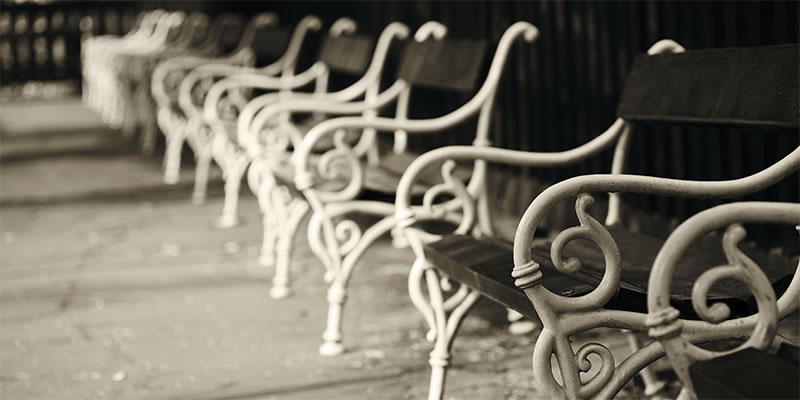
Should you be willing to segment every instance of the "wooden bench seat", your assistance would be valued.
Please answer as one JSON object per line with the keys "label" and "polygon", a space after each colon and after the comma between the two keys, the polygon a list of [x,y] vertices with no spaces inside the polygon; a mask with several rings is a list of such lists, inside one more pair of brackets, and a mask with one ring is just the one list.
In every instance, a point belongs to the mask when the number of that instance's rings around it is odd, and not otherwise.
{"label": "wooden bench seat", "polygon": [[[479,239],[469,236],[448,236],[440,241],[425,245],[425,252],[430,261],[450,277],[475,289],[490,298],[534,320],[539,320],[532,304],[522,289],[515,286],[511,273],[513,266],[512,242],[497,238]],[[641,234],[631,232],[617,226],[609,226],[608,230],[618,244],[622,258],[622,277],[618,294],[602,307],[606,308],[639,312],[647,312],[646,302],[647,284],[650,268],[664,241]],[[541,266],[543,273],[542,284],[551,291],[568,297],[578,296],[589,292],[600,282],[603,272],[603,255],[597,248],[585,242],[576,241],[567,248],[563,255],[581,259],[584,265],[579,274],[568,276],[557,271],[550,260],[549,240],[539,239],[534,242],[533,259]],[[727,264],[718,241],[709,238],[693,246],[683,259],[682,265],[673,281],[672,301],[684,316],[693,314],[690,301],[692,285],[699,275],[709,267]],[[798,263],[780,255],[768,255],[756,249],[745,249],[746,253],[760,265],[777,288],[786,286]],[[736,316],[750,315],[755,311],[748,306],[751,294],[743,284],[732,280],[729,285],[717,285],[709,292],[709,299],[726,302]]]}
{"label": "wooden bench seat", "polygon": [[798,359],[798,347],[782,344],[776,355],[756,349],[750,348],[710,360],[698,362],[690,367],[690,372],[698,399],[795,399],[800,398],[800,386],[797,381],[800,376],[800,363]]}

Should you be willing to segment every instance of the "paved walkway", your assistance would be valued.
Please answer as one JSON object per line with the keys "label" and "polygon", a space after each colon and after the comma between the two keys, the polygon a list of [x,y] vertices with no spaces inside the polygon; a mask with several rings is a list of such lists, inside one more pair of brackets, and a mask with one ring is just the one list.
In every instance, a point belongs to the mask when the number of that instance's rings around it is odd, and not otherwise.
{"label": "paved walkway", "polygon": [[[188,184],[170,188],[160,184],[160,159],[141,157],[127,150],[117,133],[80,119],[75,136],[58,137],[59,144],[40,154],[36,152],[37,124],[23,126],[14,134],[30,142],[4,154],[0,170],[0,226],[0,399],[422,399],[427,394],[429,343],[425,342],[423,322],[408,300],[405,277],[412,259],[408,251],[392,249],[387,238],[367,253],[353,277],[344,326],[349,353],[328,359],[317,354],[326,313],[325,291],[321,267],[301,239],[294,259],[294,297],[278,301],[268,298],[269,283],[255,263],[261,232],[256,202],[248,192],[242,196],[243,225],[229,230],[214,230],[210,223],[222,208],[218,177],[206,205],[190,205]],[[447,399],[507,399],[540,398],[529,365],[535,334],[511,337],[504,328],[504,309],[483,301],[466,320],[456,341],[447,392]],[[623,397],[640,398],[639,390],[631,384]],[[624,339],[615,335],[613,349],[624,349]],[[182,181],[190,182],[192,166],[188,166]]]}

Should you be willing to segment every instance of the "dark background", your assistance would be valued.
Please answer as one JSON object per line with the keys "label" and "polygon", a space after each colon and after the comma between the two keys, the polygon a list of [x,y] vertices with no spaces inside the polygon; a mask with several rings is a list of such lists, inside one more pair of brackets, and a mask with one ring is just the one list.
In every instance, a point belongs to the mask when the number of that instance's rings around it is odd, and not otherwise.
{"label": "dark background", "polygon": [[[508,148],[543,151],[561,150],[576,146],[604,130],[612,122],[631,60],[661,38],[671,38],[690,49],[798,43],[798,2],[599,2],[502,2],[486,1],[464,2],[235,2],[167,1],[115,2],[58,1],[42,4],[5,2],[0,3],[0,55],[2,62],[1,78],[3,86],[33,80],[80,80],[79,50],[81,38],[96,34],[126,32],[138,10],[157,8],[203,11],[212,16],[228,10],[248,15],[272,9],[280,16],[282,24],[291,25],[312,12],[323,20],[326,27],[339,17],[349,16],[358,22],[360,31],[377,35],[390,21],[404,21],[413,31],[427,20],[437,20],[448,26],[451,37],[484,38],[495,43],[510,24],[523,19],[539,27],[541,34],[537,44],[516,44],[498,90],[491,134],[495,145]],[[729,179],[756,172],[782,157],[798,145],[798,131],[736,130],[709,127],[639,126],[632,142],[629,172],[689,179]],[[540,188],[540,182],[550,182],[579,174],[610,171],[610,153],[588,162],[560,170],[494,168],[493,191],[500,198],[502,210],[518,216]],[[640,223],[644,228],[667,227],[715,202],[667,199],[649,196],[628,196],[625,203],[664,224]],[[464,102],[466,98],[424,93],[411,115],[437,115]],[[800,201],[797,173],[778,185],[749,199]],[[413,148],[420,150],[448,143],[470,142],[474,122],[448,134],[413,141]],[[779,233],[781,240],[796,244],[796,233]],[[316,50],[309,47],[304,52],[305,63],[312,61]],[[63,55],[54,48],[63,45]]]}

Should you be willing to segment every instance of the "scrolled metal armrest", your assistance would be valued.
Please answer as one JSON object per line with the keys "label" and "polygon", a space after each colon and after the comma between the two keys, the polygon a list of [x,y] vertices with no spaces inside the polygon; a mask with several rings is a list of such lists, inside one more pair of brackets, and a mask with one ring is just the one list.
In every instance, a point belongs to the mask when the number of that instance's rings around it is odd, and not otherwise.
{"label": "scrolled metal armrest", "polygon": [[179,89],[178,103],[182,110],[188,115],[193,115],[198,116],[202,115],[202,110],[195,106],[192,100],[191,93],[195,85],[202,79],[207,77],[218,78],[243,73],[255,73],[260,70],[252,67],[246,67],[230,64],[218,63],[199,66],[194,69],[182,80]]}
{"label": "scrolled metal armrest", "polygon": [[[516,39],[521,37],[528,42],[533,42],[539,35],[538,29],[533,25],[527,22],[521,21],[513,24],[505,32],[499,42],[488,73],[484,82],[476,94],[466,103],[454,111],[443,116],[435,118],[420,120],[413,120],[382,118],[369,118],[351,117],[337,118],[321,123],[310,130],[306,135],[301,146],[295,150],[295,165],[298,175],[305,175],[309,173],[307,161],[315,143],[324,135],[346,128],[372,128],[378,131],[402,131],[416,134],[440,131],[455,125],[478,113],[484,105],[492,100],[511,46]],[[433,24],[430,32],[425,31],[425,35],[434,34]]]}
{"label": "scrolled metal armrest", "polygon": [[204,103],[204,117],[208,120],[218,120],[218,104],[224,93],[230,89],[243,87],[273,90],[292,90],[306,85],[317,79],[324,74],[326,69],[323,64],[317,63],[305,71],[299,74],[291,76],[283,76],[279,77],[252,73],[232,75],[215,83],[209,90]]}
{"label": "scrolled metal armrest", "polygon": [[529,206],[521,219],[515,235],[514,246],[514,257],[515,265],[524,265],[531,260],[531,249],[532,239],[538,225],[550,209],[562,200],[583,193],[601,192],[610,193],[621,192],[647,194],[689,198],[727,198],[754,193],[772,185],[800,168],[800,146],[775,164],[755,174],[737,179],[722,181],[695,181],[626,174],[597,174],[580,176],[568,179],[553,185],[537,196]]}
{"label": "scrolled metal armrest", "polygon": [[617,119],[606,131],[592,140],[580,146],[569,150],[558,152],[532,152],[489,147],[477,145],[469,146],[448,146],[432,150],[421,155],[411,163],[404,173],[399,184],[395,203],[397,212],[407,214],[411,206],[411,189],[418,175],[428,166],[444,160],[454,160],[458,161],[477,160],[513,165],[535,167],[557,167],[577,163],[602,151],[614,143],[627,128],[627,124],[621,119]]}
{"label": "scrolled metal armrest", "polygon": [[219,62],[219,59],[215,59],[202,57],[189,56],[185,56],[166,60],[158,64],[153,72],[151,86],[152,95],[158,104],[170,104],[169,96],[166,90],[165,80],[170,73],[181,71],[190,70],[209,62]]}
{"label": "scrolled metal armrest", "polygon": [[[264,105],[263,109],[254,116],[251,121],[241,119],[239,140],[243,146],[253,148],[257,153],[259,144],[256,139],[257,135],[265,125],[279,115],[285,112],[293,113],[298,112],[322,112],[335,115],[357,114],[370,110],[377,110],[395,101],[403,90],[407,87],[404,81],[397,81],[371,101],[339,101],[337,98],[323,95],[313,95],[297,96],[293,95],[279,102],[265,98],[261,102],[248,104],[247,108],[260,106]],[[300,148],[302,144],[299,138],[292,138],[294,148]],[[248,114],[241,113],[247,118],[253,110],[248,110]]]}
{"label": "scrolled metal armrest", "polygon": [[[721,205],[703,211],[689,218],[676,228],[665,242],[654,261],[648,284],[648,315],[646,320],[650,336],[661,342],[678,376],[691,395],[694,391],[688,367],[696,361],[706,360],[732,353],[750,347],[766,350],[774,340],[778,321],[800,308],[800,264],[788,288],[777,302],[770,281],[758,265],[739,249],[739,244],[744,238],[746,233],[740,223],[759,223],[800,224],[800,204],[765,202],[741,202]],[[728,260],[727,265],[712,267],[701,274],[693,285],[692,300],[694,308],[703,321],[683,321],[679,319],[679,311],[670,305],[670,289],[675,271],[681,258],[692,243],[705,234],[726,227],[726,232],[722,239],[724,251]],[[758,313],[748,317],[729,320],[730,311],[724,303],[707,304],[708,289],[720,279],[735,279],[746,285],[757,301]],[[701,348],[692,343],[692,332],[702,331],[713,333],[717,340],[728,339],[737,334],[745,342],[733,349],[719,352]],[[732,328],[751,331],[744,336]]]}

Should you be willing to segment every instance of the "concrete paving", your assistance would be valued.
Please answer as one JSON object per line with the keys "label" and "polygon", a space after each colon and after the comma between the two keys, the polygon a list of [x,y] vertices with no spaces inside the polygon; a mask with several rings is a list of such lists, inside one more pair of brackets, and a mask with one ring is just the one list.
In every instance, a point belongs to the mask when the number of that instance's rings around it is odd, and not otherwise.
{"label": "concrete paving", "polygon": [[[407,299],[406,278],[412,259],[409,251],[392,249],[388,237],[372,248],[354,273],[344,320],[345,343],[350,351],[338,357],[323,357],[316,353],[327,312],[321,265],[310,252],[301,233],[293,260],[294,296],[283,300],[269,299],[269,272],[255,264],[261,235],[260,217],[255,200],[248,192],[242,196],[243,225],[225,231],[212,228],[212,222],[222,208],[218,180],[206,204],[196,206],[189,203],[191,167],[185,169],[184,186],[167,187],[160,184],[160,160],[123,153],[86,149],[78,155],[73,152],[34,154],[0,165],[0,399],[425,399],[428,381],[427,357],[432,346],[426,341],[423,320]],[[485,300],[467,318],[456,341],[446,399],[506,399],[541,398],[529,365],[536,333],[514,337],[506,332],[503,309]],[[615,352],[625,351],[624,337],[601,330]],[[634,382],[619,397],[640,398],[643,394]]]}

